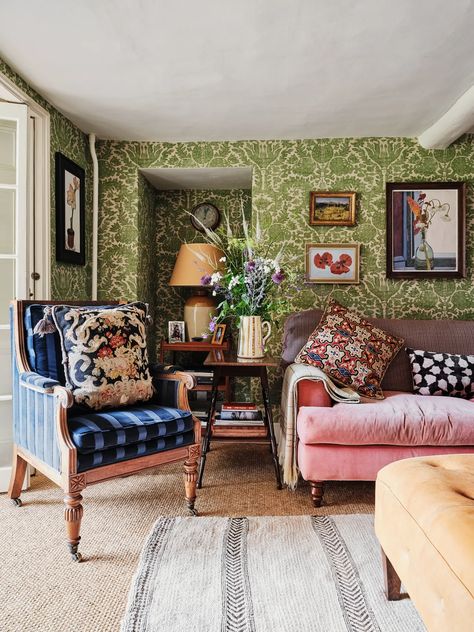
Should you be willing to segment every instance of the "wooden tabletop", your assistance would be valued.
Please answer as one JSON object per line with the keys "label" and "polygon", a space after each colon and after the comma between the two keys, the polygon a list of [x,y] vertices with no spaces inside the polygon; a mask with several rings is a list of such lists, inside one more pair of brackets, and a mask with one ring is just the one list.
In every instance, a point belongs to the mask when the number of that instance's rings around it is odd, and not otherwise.
{"label": "wooden tabletop", "polygon": [[171,343],[163,339],[161,342],[161,346],[163,350],[170,351],[188,351],[207,352],[217,348],[220,348],[225,350],[229,348],[229,341],[225,341],[220,345],[213,344],[210,342],[204,340],[202,341],[193,341],[179,342]]}
{"label": "wooden tabletop", "polygon": [[204,366],[238,366],[243,367],[247,366],[260,367],[274,367],[279,366],[281,360],[267,356],[261,358],[252,360],[250,359],[242,359],[238,358],[236,352],[232,350],[215,349],[209,352],[209,353],[204,361]]}

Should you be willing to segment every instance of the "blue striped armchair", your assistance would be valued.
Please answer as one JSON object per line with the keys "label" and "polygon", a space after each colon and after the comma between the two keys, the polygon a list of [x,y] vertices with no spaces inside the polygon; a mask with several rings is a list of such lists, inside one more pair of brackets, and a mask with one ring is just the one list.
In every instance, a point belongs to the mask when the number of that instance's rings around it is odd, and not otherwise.
{"label": "blue striped armchair", "polygon": [[[160,372],[159,367],[152,371],[155,394],[152,400],[119,409],[93,411],[76,406],[71,392],[65,385],[59,336],[55,333],[41,337],[32,332],[43,315],[45,305],[60,304],[53,302],[13,301],[11,310],[12,328],[13,409],[14,449],[12,473],[8,496],[21,507],[20,493],[28,462],[64,490],[65,517],[68,547],[73,560],[80,561],[81,555],[78,551],[82,514],[82,491],[89,485],[111,478],[126,475],[169,462],[184,461],[185,495],[188,510],[195,515],[197,464],[200,453],[200,422],[191,414],[187,393],[194,384],[192,376],[178,372]],[[93,302],[68,302],[68,305],[100,305]],[[118,303],[99,303],[108,306]]]}

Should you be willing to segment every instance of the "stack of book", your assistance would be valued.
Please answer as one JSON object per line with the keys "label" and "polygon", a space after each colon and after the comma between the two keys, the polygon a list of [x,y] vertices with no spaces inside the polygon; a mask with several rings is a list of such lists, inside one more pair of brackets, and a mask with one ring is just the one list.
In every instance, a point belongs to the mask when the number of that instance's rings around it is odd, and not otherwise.
{"label": "stack of book", "polygon": [[262,414],[255,404],[251,403],[243,403],[232,402],[222,404],[220,414],[216,414],[214,425],[216,435],[232,437],[246,435],[244,436],[261,437],[266,436],[266,428],[264,424]]}

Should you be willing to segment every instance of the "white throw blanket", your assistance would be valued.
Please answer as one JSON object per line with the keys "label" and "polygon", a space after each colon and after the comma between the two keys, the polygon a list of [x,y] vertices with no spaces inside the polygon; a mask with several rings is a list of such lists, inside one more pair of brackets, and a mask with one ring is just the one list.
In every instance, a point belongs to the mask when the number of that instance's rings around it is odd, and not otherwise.
{"label": "white throw blanket", "polygon": [[280,462],[283,467],[283,479],[290,489],[295,489],[297,484],[299,474],[296,457],[297,435],[297,429],[296,420],[298,411],[297,392],[297,383],[302,380],[321,381],[332,400],[342,403],[360,403],[360,395],[348,387],[341,388],[335,385],[333,381],[320,369],[308,365],[293,363],[286,369],[283,382],[281,407],[282,411],[281,436],[279,448]]}

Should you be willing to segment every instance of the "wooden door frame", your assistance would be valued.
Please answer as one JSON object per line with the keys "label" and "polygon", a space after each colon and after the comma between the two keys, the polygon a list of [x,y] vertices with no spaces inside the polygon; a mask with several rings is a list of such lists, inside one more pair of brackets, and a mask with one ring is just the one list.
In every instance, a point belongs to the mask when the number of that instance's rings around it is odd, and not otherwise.
{"label": "wooden door frame", "polygon": [[[28,253],[28,268],[27,272],[29,287],[33,288],[31,275],[34,271],[40,275],[39,280],[35,281],[35,298],[46,300],[50,299],[51,285],[51,234],[50,159],[50,113],[35,101],[12,81],[0,72],[0,89],[2,94],[9,93],[12,103],[23,103],[27,105],[29,120],[33,119],[34,135],[31,134],[31,123],[29,124],[28,145],[28,172],[27,195],[28,228],[27,232],[29,236]],[[33,182],[31,166],[34,160],[35,167]],[[35,225],[35,237],[33,241],[33,221]]]}

